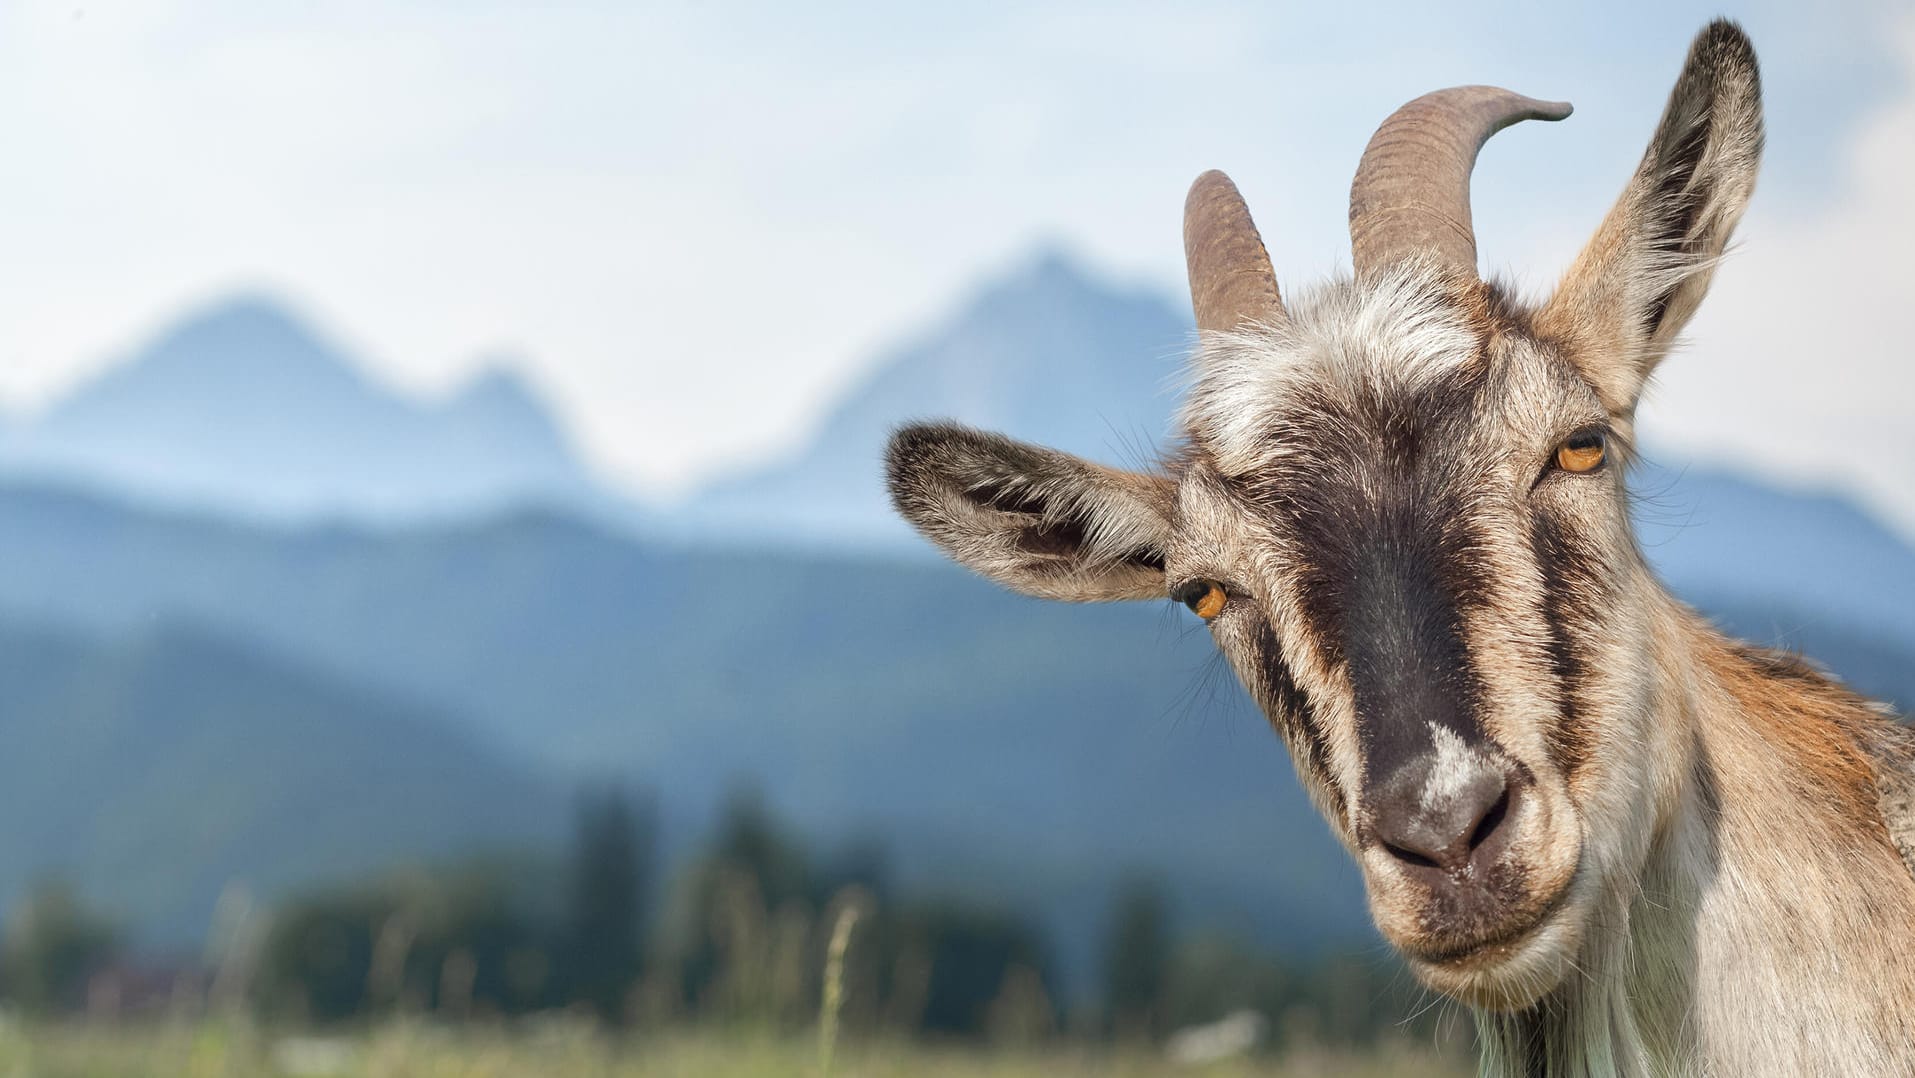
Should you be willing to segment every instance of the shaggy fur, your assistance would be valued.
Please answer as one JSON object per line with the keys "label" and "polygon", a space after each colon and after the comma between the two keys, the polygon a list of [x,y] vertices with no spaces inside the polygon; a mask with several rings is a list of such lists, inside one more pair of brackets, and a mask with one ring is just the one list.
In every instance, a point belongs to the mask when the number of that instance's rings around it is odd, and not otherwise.
{"label": "shaggy fur", "polygon": [[[1237,287],[1262,252],[1226,181],[1203,180],[1221,239],[1195,248],[1231,273],[1193,360],[1182,446],[1159,474],[1126,473],[951,424],[907,427],[892,442],[888,478],[899,512],[961,563],[1024,593],[1077,601],[1203,594],[1214,581],[1228,598],[1208,623],[1219,646],[1285,742],[1316,805],[1362,867],[1374,922],[1427,985],[1473,1008],[1488,1074],[1911,1074],[1915,1055],[1915,736],[1801,661],[1731,643],[1662,589],[1634,541],[1625,479],[1638,394],[1696,307],[1753,186],[1762,128],[1754,54],[1738,28],[1717,22],[1701,34],[1638,173],[1553,297],[1534,309],[1438,260],[1414,256],[1279,302],[1276,291]],[[1561,445],[1604,443],[1604,464],[1575,471],[1556,463]],[[1216,318],[1236,293],[1261,298],[1251,314],[1224,329]]]}

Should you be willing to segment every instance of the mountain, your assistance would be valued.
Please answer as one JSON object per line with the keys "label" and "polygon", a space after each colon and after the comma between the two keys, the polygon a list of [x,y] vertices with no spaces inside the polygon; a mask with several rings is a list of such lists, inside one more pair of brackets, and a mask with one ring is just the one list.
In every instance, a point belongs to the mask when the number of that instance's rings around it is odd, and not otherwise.
{"label": "mountain", "polygon": [[442,713],[339,683],[192,625],[161,624],[109,643],[9,620],[0,627],[0,787],[7,791],[7,824],[0,832],[0,909],[46,874],[65,876],[149,941],[195,941],[207,930],[216,900],[230,883],[266,899],[293,887],[480,848],[546,847],[564,833],[568,803],[558,783],[477,745]]}
{"label": "mountain", "polygon": [[[727,786],[754,781],[780,811],[821,842],[871,835],[887,844],[903,883],[952,888],[1042,911],[1081,970],[1108,890],[1132,867],[1156,868],[1177,884],[1181,909],[1210,923],[1233,920],[1295,947],[1334,945],[1369,939],[1359,886],[1346,859],[1296,785],[1288,759],[1194,620],[1168,603],[1076,606],[1021,599],[941,563],[866,556],[688,548],[646,543],[546,512],[396,532],[348,528],[273,530],[128,508],[65,491],[0,489],[0,614],[112,636],[165,620],[189,620],[303,662],[326,677],[436,707],[492,751],[562,774],[617,772],[659,790],[673,842],[681,846]],[[1915,640],[1847,630],[1824,610],[1750,600],[1725,615],[1740,624],[1795,626],[1792,643],[1874,694],[1915,705]]]}
{"label": "mountain", "polygon": [[188,620],[302,661],[329,678],[437,707],[495,752],[565,774],[620,772],[658,791],[673,844],[694,833],[728,787],[752,781],[781,813],[822,844],[868,835],[886,844],[902,885],[964,890],[1042,913],[1083,963],[1109,891],[1131,867],[1159,868],[1180,885],[1184,910],[1239,921],[1300,947],[1370,938],[1353,870],[1296,785],[1283,750],[1187,618],[1161,605],[1080,608],[1024,600],[937,563],[678,549],[637,542],[547,513],[394,533],[342,528],[275,531],[126,508],[68,492],[0,492],[0,614],[112,636],[161,619]]}
{"label": "mountain", "polygon": [[792,456],[712,484],[677,507],[668,522],[684,532],[834,543],[903,543],[910,538],[884,498],[880,463],[884,444],[893,427],[912,418],[951,417],[1103,460],[1139,463],[1165,443],[1182,357],[1193,333],[1187,314],[1150,290],[1122,288],[1098,279],[1061,252],[1044,250],[1007,275],[987,284],[932,330],[881,357],[869,376],[824,417],[809,444]]}
{"label": "mountain", "polygon": [[481,375],[442,401],[421,402],[402,397],[368,379],[342,348],[281,304],[264,296],[242,296],[189,314],[145,346],[38,414],[15,421],[0,437],[0,474],[57,479],[157,502],[281,520],[341,517],[393,522],[481,512],[529,502],[587,508],[606,500],[544,404],[518,376],[500,368]]}

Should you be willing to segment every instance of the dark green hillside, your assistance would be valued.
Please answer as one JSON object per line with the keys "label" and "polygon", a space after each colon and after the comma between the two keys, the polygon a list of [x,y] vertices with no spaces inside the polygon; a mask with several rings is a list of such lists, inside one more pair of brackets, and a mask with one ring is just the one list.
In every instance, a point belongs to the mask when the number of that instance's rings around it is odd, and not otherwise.
{"label": "dark green hillside", "polygon": [[1063,945],[1087,950],[1111,883],[1133,866],[1162,869],[1185,891],[1186,908],[1305,943],[1368,938],[1354,873],[1296,787],[1288,760],[1186,613],[1164,604],[1087,608],[1024,601],[946,566],[750,553],[706,553],[650,547],[555,517],[535,516],[434,531],[271,533],[129,510],[67,494],[17,490],[0,496],[0,558],[21,570],[0,575],[0,610],[60,618],[99,631],[125,631],[159,617],[190,617],[351,680],[443,706],[499,748],[573,772],[621,771],[658,788],[666,803],[666,845],[682,844],[729,785],[749,778],[792,820],[825,843],[863,835],[884,841],[901,881],[953,885],[1046,910],[1064,930]]}
{"label": "dark green hillside", "polygon": [[562,830],[566,802],[560,789],[481,749],[433,711],[344,687],[206,633],[162,627],[115,646],[9,623],[0,631],[0,790],[6,790],[6,825],[0,828],[0,907],[11,902],[37,877],[57,872],[149,937],[190,941],[204,932],[218,894],[231,881],[266,896],[298,883],[350,875],[408,858],[443,857],[469,847],[545,843]]}
{"label": "dark green hillside", "polygon": [[[903,883],[957,888],[1042,911],[1080,970],[1112,884],[1133,867],[1164,872],[1188,915],[1239,924],[1294,945],[1346,945],[1367,939],[1367,918],[1353,871],[1299,791],[1281,746],[1250,707],[1194,620],[1168,603],[1078,607],[1019,599],[945,565],[788,553],[691,550],[649,545],[548,514],[410,532],[268,532],[134,510],[70,494],[19,489],[0,494],[0,611],[115,633],[182,618],[288,656],[338,679],[440,709],[492,750],[570,775],[611,772],[636,777],[662,794],[666,852],[681,851],[728,786],[747,779],[818,842],[879,839]],[[1785,616],[1816,631],[1796,638],[1813,657],[1885,694],[1907,691],[1894,672],[1915,667],[1893,641],[1844,631],[1834,615],[1806,619],[1798,610]],[[1745,632],[1784,614],[1758,604],[1731,610]],[[211,690],[184,677],[166,698]],[[258,764],[259,782],[273,782],[276,763]]]}

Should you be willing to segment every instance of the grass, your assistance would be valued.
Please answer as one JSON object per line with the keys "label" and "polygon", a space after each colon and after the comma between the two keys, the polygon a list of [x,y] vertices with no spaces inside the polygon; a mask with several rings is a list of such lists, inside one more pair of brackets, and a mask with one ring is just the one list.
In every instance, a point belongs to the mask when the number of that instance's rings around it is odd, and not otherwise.
{"label": "grass", "polygon": [[[685,1030],[619,1041],[599,1035],[585,1025],[560,1019],[510,1027],[451,1027],[418,1022],[394,1022],[366,1032],[333,1037],[275,1036],[247,1023],[173,1023],[149,1025],[0,1024],[0,1078],[251,1078],[255,1076],[370,1078],[588,1078],[759,1078],[788,1075],[820,1078],[822,1061],[816,1036]],[[1460,1061],[1408,1045],[1383,1046],[1362,1054],[1306,1050],[1180,1069],[1150,1049],[1056,1046],[1016,1049],[846,1039],[837,1044],[829,1078],[1070,1078],[1076,1076],[1202,1075],[1206,1078],[1274,1078],[1309,1075],[1375,1078],[1397,1075],[1464,1075]]]}

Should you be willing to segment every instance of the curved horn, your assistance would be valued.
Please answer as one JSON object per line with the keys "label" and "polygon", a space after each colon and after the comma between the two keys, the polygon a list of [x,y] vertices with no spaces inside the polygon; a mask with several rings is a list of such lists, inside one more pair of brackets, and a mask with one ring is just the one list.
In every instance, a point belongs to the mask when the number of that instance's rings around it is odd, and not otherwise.
{"label": "curved horn", "polygon": [[1214,170],[1202,174],[1193,184],[1186,201],[1184,232],[1189,281],[1198,330],[1206,332],[1235,330],[1247,323],[1277,322],[1285,316],[1270,260],[1245,204],[1231,180],[1224,173]]}
{"label": "curved horn", "polygon": [[1495,133],[1524,119],[1563,120],[1573,111],[1568,103],[1538,101],[1494,86],[1464,86],[1431,92],[1408,103],[1387,118],[1368,142],[1350,191],[1350,220],[1354,267],[1361,276],[1394,263],[1415,252],[1429,252],[1443,265],[1474,279],[1477,275],[1477,256],[1470,209],[1469,178],[1480,147]]}

